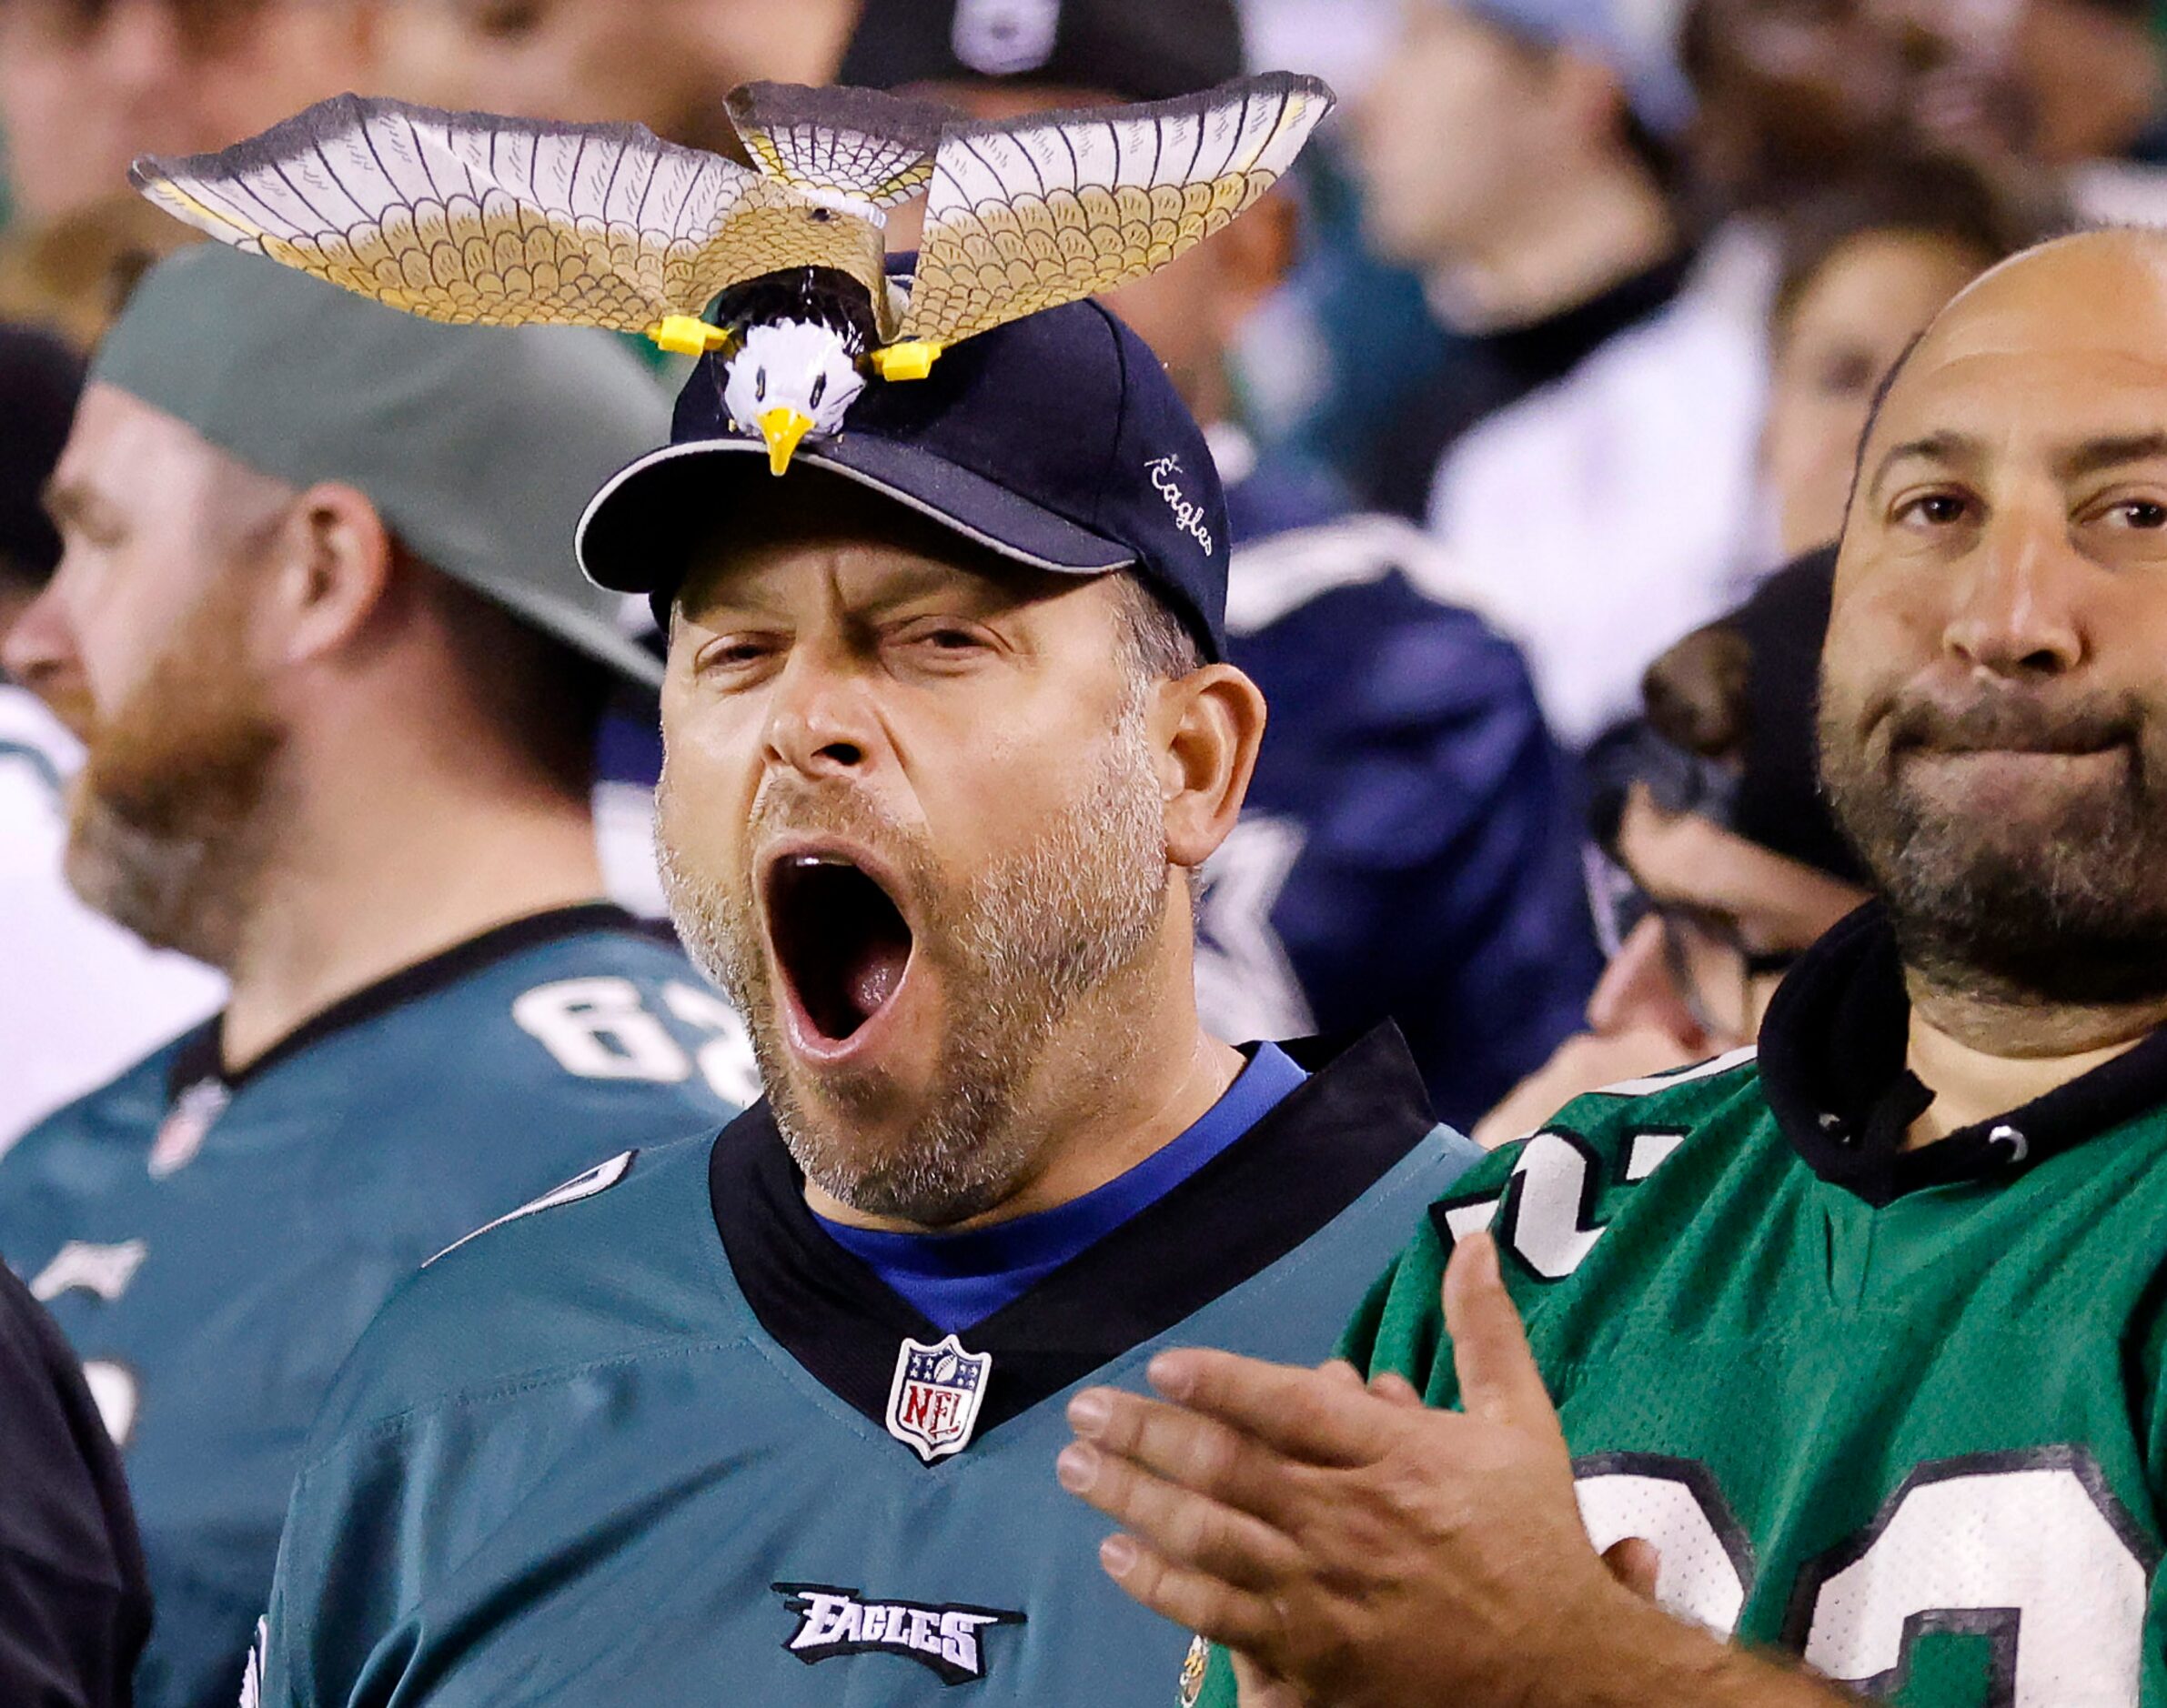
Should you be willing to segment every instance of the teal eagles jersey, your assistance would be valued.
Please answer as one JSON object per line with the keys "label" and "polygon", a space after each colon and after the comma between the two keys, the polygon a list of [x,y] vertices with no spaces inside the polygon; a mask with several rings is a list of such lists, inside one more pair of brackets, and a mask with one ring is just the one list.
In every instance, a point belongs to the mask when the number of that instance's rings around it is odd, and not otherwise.
{"label": "teal eagles jersey", "polygon": [[156,1613],[136,1699],[146,1708],[230,1707],[270,1581],[287,1495],[307,1432],[344,1356],[387,1297],[430,1255],[477,1225],[625,1146],[711,1132],[734,1113],[748,1060],[736,1020],[674,945],[614,908],[589,905],[539,915],[495,929],[338,1002],[232,1080],[220,1074],[216,1020],[34,1128],[0,1162],[0,1250],[68,1334],[124,1458],[138,1513]]}
{"label": "teal eagles jersey", "polygon": [[819,1228],[764,1104],[708,1143],[630,1154],[437,1261],[392,1301],[343,1371],[297,1479],[269,1615],[260,1701],[284,1708],[380,1705],[680,1708],[688,1703],[899,1708],[912,1703],[1144,1703],[1165,1695],[1186,1636],[1130,1603],[1097,1566],[1104,1521],[1057,1486],[1066,1399],[1084,1382],[1139,1383],[1145,1361],[1164,1345],[1206,1341],[1278,1359],[1315,1360],[1422,1210],[1479,1152],[1431,1121],[1412,1059],[1387,1028],[1336,1054],[1290,1047],[1313,1076],[1210,1164],[952,1342]]}
{"label": "teal eagles jersey", "polygon": [[[1744,1055],[1577,1100],[1535,1137],[1496,1154],[1445,1199],[1356,1321],[1349,1349],[1361,1365],[1402,1371],[1438,1406],[1458,1399],[1437,1303],[1441,1269],[1456,1238],[1488,1225],[1576,1459],[1582,1511],[1597,1545],[1644,1536],[1660,1550],[1659,1601],[1745,1643],[1779,1647],[1860,1691],[1920,1708],[2167,1704],[2167,1609],[2157,1579],[2167,1462],[2162,1342],[2167,1335],[2167,1032],[2026,1107],[1913,1151],[1900,1146],[1930,1096],[1904,1066],[1907,1009],[1892,936],[1871,909],[1841,926],[1794,968],[1766,1020],[1757,1061]],[[1233,1708],[1223,1657],[1206,1699]]]}

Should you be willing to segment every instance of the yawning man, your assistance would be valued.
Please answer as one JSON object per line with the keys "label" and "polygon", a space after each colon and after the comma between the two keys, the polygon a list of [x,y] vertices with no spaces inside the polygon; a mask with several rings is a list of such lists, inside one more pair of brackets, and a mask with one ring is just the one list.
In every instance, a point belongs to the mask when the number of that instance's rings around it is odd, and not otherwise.
{"label": "yawning man", "polygon": [[591,1703],[932,1702],[972,1680],[989,1702],[1155,1701],[1188,1638],[1131,1603],[1097,1570],[1098,1521],[1054,1482],[1065,1399],[1085,1383],[1134,1382],[1155,1350],[1178,1340],[1314,1361],[1406,1229],[1476,1153],[1429,1118],[1416,1070],[1390,1030],[1340,1044],[1235,1047],[1202,1030],[1192,996],[1193,877],[1235,821],[1265,719],[1261,695],[1223,656],[1227,527],[1210,454],[1150,350],[1101,307],[1080,303],[1017,320],[949,351],[928,379],[869,387],[843,429],[772,477],[761,442],[731,431],[714,355],[680,397],[672,442],[615,478],[588,511],[580,548],[594,579],[651,597],[670,635],[660,833],[678,928],[750,1020],[769,1097],[712,1140],[624,1154],[440,1257],[378,1318],[321,1419],[294,1496],[257,1683],[267,1704]]}

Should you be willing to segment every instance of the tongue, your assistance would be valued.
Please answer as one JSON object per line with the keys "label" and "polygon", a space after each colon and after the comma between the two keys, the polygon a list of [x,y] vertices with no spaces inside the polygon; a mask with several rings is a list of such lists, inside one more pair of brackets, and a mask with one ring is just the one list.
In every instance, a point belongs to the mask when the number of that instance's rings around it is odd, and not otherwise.
{"label": "tongue", "polygon": [[901,980],[908,955],[908,947],[892,944],[873,944],[848,976],[846,988],[851,1000],[863,1017],[869,1019],[889,1000]]}

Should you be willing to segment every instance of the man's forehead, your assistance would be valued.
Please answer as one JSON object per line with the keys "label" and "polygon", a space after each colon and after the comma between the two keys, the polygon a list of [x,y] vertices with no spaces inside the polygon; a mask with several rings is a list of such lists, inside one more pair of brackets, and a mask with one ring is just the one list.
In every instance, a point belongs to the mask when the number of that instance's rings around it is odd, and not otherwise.
{"label": "man's forehead", "polygon": [[2136,435],[2167,430],[2167,299],[2132,302],[2128,315],[2102,313],[2096,306],[2074,306],[2055,292],[2027,297],[2000,293],[1966,312],[1953,310],[1936,324],[1906,360],[1876,417],[1870,462],[1898,445],[1940,434],[1963,435],[1992,447],[2043,448],[2099,437]]}
{"label": "man's forehead", "polygon": [[682,609],[696,619],[704,609],[741,605],[772,608],[840,602],[847,607],[892,604],[934,598],[985,610],[1042,598],[1087,581],[1088,578],[1053,577],[962,548],[949,548],[880,532],[831,531],[811,525],[792,531],[733,541],[723,538],[698,558],[680,594]]}
{"label": "man's forehead", "polygon": [[1966,288],[1938,316],[1908,362],[1896,390],[1947,375],[1991,386],[2005,372],[2062,369],[2089,376],[2112,375],[2123,384],[2167,381],[2167,233],[2095,232],[2041,246],[1991,269]]}
{"label": "man's forehead", "polygon": [[94,377],[85,388],[78,404],[69,439],[55,475],[57,486],[90,486],[123,497],[132,489],[149,486],[153,465],[164,478],[176,478],[184,468],[194,467],[207,473],[234,460],[186,422],[109,383]]}

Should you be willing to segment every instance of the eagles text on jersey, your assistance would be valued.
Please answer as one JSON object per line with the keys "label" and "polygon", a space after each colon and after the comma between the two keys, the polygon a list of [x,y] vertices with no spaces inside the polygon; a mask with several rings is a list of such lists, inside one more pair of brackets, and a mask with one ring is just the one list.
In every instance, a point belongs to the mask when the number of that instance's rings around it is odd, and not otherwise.
{"label": "eagles text on jersey", "polygon": [[1280,1359],[1315,1360],[1413,1221],[1477,1153],[1432,1122],[1405,1046],[1386,1029],[1342,1050],[1305,1050],[1312,1076],[1201,1170],[983,1321],[946,1336],[821,1230],[765,1106],[757,1107],[712,1141],[641,1151],[602,1190],[515,1219],[449,1253],[390,1303],[342,1374],[299,1475],[270,1613],[266,1708],[380,1708],[424,1691],[433,1708],[517,1701],[529,1708],[757,1702],[770,1708],[893,1708],[917,1702],[1146,1703],[1164,1693],[1186,1637],[1129,1603],[1098,1570],[1103,1524],[1054,1480],[1066,1397],[1087,1381],[1136,1382],[1154,1350],[1200,1341]]}

